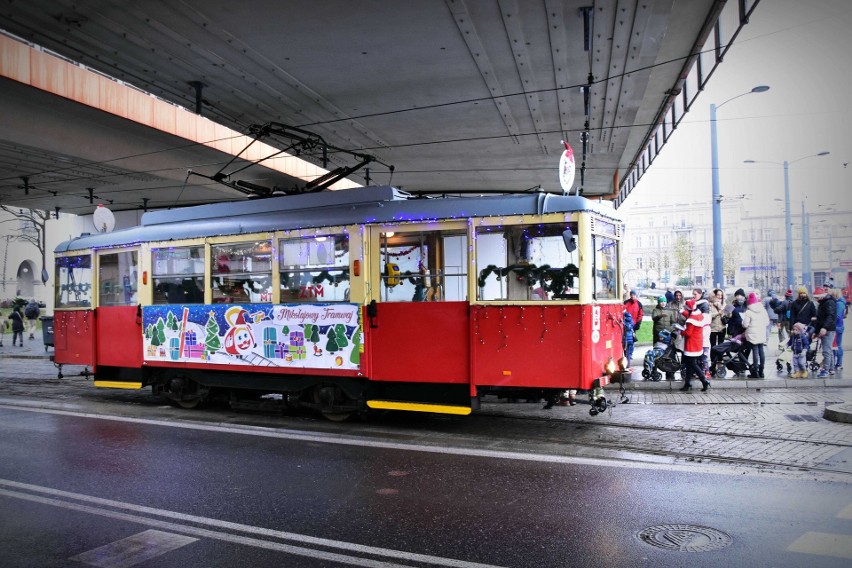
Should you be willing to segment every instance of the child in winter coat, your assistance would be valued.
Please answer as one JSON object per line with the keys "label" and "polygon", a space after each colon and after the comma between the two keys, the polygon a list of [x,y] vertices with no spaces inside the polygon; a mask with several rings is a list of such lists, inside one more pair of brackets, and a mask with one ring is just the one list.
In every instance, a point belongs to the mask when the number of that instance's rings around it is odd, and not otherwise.
{"label": "child in winter coat", "polygon": [[810,340],[805,325],[800,323],[795,323],[791,331],[791,336],[786,345],[791,348],[793,355],[793,367],[794,371],[791,375],[791,378],[806,378],[808,374],[807,371],[807,354],[810,344]]}
{"label": "child in winter coat", "polygon": [[12,340],[13,347],[18,339],[20,346],[23,346],[23,342],[24,324],[23,317],[20,311],[20,307],[16,306],[13,310],[8,319],[11,322],[13,335]]}
{"label": "child in winter coat", "polygon": [[629,363],[632,359],[634,348],[635,338],[636,340],[634,323],[633,318],[627,310],[624,310],[623,315],[623,330],[624,334],[623,338],[624,344],[624,353],[627,358]]}

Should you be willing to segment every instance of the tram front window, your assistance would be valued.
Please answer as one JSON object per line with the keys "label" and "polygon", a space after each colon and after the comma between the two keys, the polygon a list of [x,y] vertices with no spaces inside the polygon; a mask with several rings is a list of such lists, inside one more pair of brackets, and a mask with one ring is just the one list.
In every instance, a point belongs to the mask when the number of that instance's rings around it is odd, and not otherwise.
{"label": "tram front window", "polygon": [[556,223],[543,225],[524,225],[495,227],[487,226],[477,229],[476,243],[478,299],[484,301],[540,301],[576,299],[579,293],[578,266],[579,253],[576,246],[577,223]]}
{"label": "tram front window", "polygon": [[56,275],[55,302],[55,308],[90,307],[92,298],[92,268],[91,255],[87,255],[59,257],[55,260]]}
{"label": "tram front window", "polygon": [[615,239],[599,235],[593,235],[594,257],[594,265],[593,270],[594,274],[595,298],[599,300],[602,299],[613,299],[617,298],[617,276],[618,272],[617,267],[617,242]]}

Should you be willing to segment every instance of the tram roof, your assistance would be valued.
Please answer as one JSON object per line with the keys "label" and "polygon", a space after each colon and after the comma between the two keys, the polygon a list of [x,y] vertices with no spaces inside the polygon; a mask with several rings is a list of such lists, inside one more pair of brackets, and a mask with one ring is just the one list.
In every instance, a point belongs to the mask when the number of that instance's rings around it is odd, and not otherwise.
{"label": "tram roof", "polygon": [[276,231],[360,224],[415,222],[515,215],[530,215],[565,212],[588,211],[620,223],[622,217],[610,206],[578,196],[563,196],[541,193],[463,197],[417,198],[390,186],[375,186],[350,190],[277,197],[240,202],[219,203],[179,209],[149,212],[142,216],[141,225],[109,233],[85,234],[57,245],[55,252],[129,245],[143,242],[176,240],[226,235],[238,235]]}

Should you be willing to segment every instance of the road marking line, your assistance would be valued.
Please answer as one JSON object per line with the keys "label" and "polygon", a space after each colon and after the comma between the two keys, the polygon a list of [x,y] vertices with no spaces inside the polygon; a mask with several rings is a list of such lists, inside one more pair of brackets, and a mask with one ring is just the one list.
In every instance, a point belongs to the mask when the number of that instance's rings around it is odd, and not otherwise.
{"label": "road marking line", "polygon": [[[0,489],[0,495],[36,502],[159,528],[164,530],[252,546],[291,554],[316,558],[352,565],[382,568],[399,567],[403,566],[380,561],[247,537],[111,510],[101,507],[108,507],[216,528],[242,532],[262,537],[294,541],[302,544],[334,548],[353,553],[378,556],[401,561],[426,563],[454,568],[498,568],[491,565],[358,544],[269,529],[148,507],[9,480],[0,479]],[[40,493],[54,497],[47,497],[30,493]],[[83,501],[78,503],[69,500]]]}
{"label": "road marking line", "polygon": [[834,557],[839,558],[852,559],[852,535],[847,535],[816,532],[807,532],[800,537],[789,546],[787,550],[791,551],[817,555]]}
{"label": "road marking line", "polygon": [[839,518],[848,519],[852,519],[852,504],[850,504],[838,513],[837,517]]}
{"label": "road marking line", "polygon": [[80,554],[70,559],[101,568],[127,568],[162,555],[166,553],[197,541],[198,539],[186,536],[151,529]]}

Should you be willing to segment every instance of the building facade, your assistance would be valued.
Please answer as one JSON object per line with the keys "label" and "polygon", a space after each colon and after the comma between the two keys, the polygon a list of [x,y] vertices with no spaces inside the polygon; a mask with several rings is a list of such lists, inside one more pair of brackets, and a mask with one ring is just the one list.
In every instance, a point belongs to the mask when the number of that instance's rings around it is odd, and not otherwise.
{"label": "building facade", "polygon": [[[772,202],[764,207],[743,198],[724,201],[721,208],[722,214],[723,261],[726,289],[749,288],[783,290],[789,286],[807,285],[808,289],[825,284],[831,276],[837,287],[852,287],[852,210],[805,203],[802,211],[793,211],[791,228],[794,282],[787,283],[785,216],[783,208]],[[713,288],[713,231],[711,206],[707,203],[670,203],[626,207],[625,279],[629,287],[703,286]]]}

